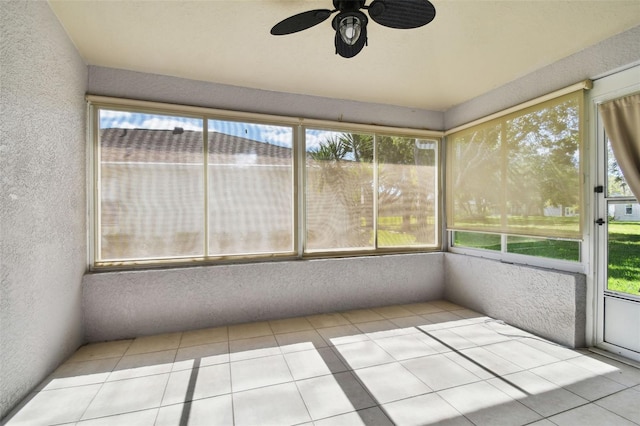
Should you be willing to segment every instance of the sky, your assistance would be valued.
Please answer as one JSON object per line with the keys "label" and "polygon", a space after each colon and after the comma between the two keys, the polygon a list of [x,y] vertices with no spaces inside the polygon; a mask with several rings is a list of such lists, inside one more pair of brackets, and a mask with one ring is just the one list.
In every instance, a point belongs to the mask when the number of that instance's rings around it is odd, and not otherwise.
{"label": "sky", "polygon": [[[202,120],[198,118],[194,118],[123,111],[100,109],[100,129],[109,128],[146,129],[159,130],[173,130],[176,126],[188,131],[202,131],[203,127]],[[294,127],[217,120],[208,120],[208,127],[210,131],[228,134],[280,146],[292,148]],[[314,151],[319,144],[328,138],[335,137],[342,133],[323,130],[306,129],[306,138],[307,151]]]}

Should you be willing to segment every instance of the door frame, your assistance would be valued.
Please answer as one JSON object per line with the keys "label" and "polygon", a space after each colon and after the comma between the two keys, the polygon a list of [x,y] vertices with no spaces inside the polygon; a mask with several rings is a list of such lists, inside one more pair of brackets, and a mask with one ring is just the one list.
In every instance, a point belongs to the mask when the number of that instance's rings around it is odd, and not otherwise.
{"label": "door frame", "polygon": [[[589,273],[587,277],[587,305],[586,340],[588,345],[598,347],[640,362],[640,353],[608,343],[604,341],[604,305],[607,271],[606,258],[607,242],[608,238],[605,227],[599,226],[595,223],[596,219],[606,217],[607,213],[605,155],[606,148],[604,134],[604,128],[598,112],[598,105],[602,103],[640,91],[640,64],[626,69],[594,80],[594,85],[588,97],[588,101],[590,116],[589,124],[590,168],[591,172],[587,187],[589,204],[591,206],[587,223],[591,224],[591,244]],[[605,194],[597,194],[594,189],[601,185],[605,188]]]}

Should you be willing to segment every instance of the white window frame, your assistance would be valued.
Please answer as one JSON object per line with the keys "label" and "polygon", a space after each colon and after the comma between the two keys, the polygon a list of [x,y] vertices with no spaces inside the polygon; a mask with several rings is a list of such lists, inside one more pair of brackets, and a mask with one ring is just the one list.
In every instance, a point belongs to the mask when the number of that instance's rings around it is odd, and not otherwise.
{"label": "white window frame", "polygon": [[[87,153],[88,165],[87,169],[88,195],[88,270],[132,269],[152,267],[189,266],[196,264],[212,264],[244,262],[255,262],[281,259],[286,260],[322,257],[344,257],[351,256],[442,251],[443,241],[440,231],[443,221],[442,164],[442,140],[445,132],[360,124],[242,112],[100,96],[88,95],[86,99],[89,119],[87,123],[88,147]],[[293,180],[294,202],[293,221],[294,233],[293,238],[294,252],[281,255],[266,254],[232,256],[228,259],[212,258],[189,258],[181,261],[178,257],[168,259],[136,260],[121,262],[96,262],[100,235],[99,224],[99,205],[98,148],[99,120],[98,113],[99,109],[110,109],[157,114],[181,115],[202,117],[205,122],[209,119],[237,121],[293,127]],[[304,138],[305,128],[328,128],[336,131],[357,132],[434,140],[439,144],[438,151],[437,195],[438,207],[436,211],[436,246],[426,246],[387,248],[377,248],[373,250],[304,252],[304,196],[305,172],[304,167],[305,161]]]}
{"label": "white window frame", "polygon": [[[504,263],[523,265],[576,273],[586,273],[589,269],[590,249],[590,227],[585,224],[590,223],[589,190],[589,185],[583,185],[583,197],[584,211],[581,216],[582,226],[582,240],[563,239],[580,242],[580,261],[571,261],[511,253],[507,253],[507,237],[516,235],[497,233],[493,235],[501,235],[501,251],[497,251],[455,246],[453,242],[453,230],[448,229],[445,224],[445,250],[449,252],[500,261]],[[446,147],[448,135],[530,107],[579,90],[591,89],[592,83],[589,79],[570,86],[490,115],[446,131],[444,143]],[[583,129],[583,140],[581,156],[582,170],[581,170],[583,181],[586,182],[589,174],[589,134],[586,127],[587,115],[587,101],[582,107],[581,117]],[[564,240],[561,238],[540,237],[551,239]],[[459,230],[463,232],[482,232]],[[585,95],[585,99],[589,96]]]}

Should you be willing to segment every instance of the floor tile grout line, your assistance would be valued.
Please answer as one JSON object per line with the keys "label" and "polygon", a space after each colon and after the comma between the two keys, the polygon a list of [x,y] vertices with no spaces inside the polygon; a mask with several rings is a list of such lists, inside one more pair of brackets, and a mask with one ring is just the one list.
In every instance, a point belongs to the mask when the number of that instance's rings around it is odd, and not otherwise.
{"label": "floor tile grout line", "polygon": [[[504,342],[497,342],[468,348],[460,349],[460,352],[467,351],[473,349],[482,349],[487,350],[490,354],[510,363],[520,369],[512,373],[504,374],[502,375],[507,375],[514,374],[518,372],[527,371],[531,369],[554,364],[565,360],[557,359],[554,362],[544,363],[537,366],[528,368],[515,363],[509,360],[502,355],[494,352],[487,349],[487,347],[511,341],[514,340],[509,340]],[[533,348],[541,352],[554,358],[554,356],[546,352],[540,351],[539,349]]]}
{"label": "floor tile grout line", "polygon": [[180,346],[178,349],[178,351],[186,349],[194,348],[202,346],[214,345],[217,344],[228,343],[228,341],[218,341],[216,342],[204,343],[193,345],[184,346]]}
{"label": "floor tile grout line", "polygon": [[[82,419],[73,423],[82,426],[82,423],[85,422],[92,421],[100,419],[106,419],[112,417],[129,414],[147,411],[154,410],[159,411],[160,407],[150,407],[152,408],[137,409],[129,411],[122,412],[94,417],[87,419]],[[51,426],[58,425],[69,425],[69,422],[65,422],[61,423],[52,424]],[[157,412],[154,420],[154,424],[157,419]]]}
{"label": "floor tile grout line", "polygon": [[180,334],[180,338],[178,342],[178,346],[177,346],[176,350],[179,350],[181,346],[182,341],[184,336],[184,332],[181,332]]}
{"label": "floor tile grout line", "polygon": [[[560,412],[553,415],[559,414],[590,404],[594,404],[598,401],[631,388],[632,387],[626,387],[625,389],[621,389],[610,394],[597,398],[593,400],[588,400],[585,396],[580,395],[568,388],[564,385],[560,385],[547,379],[532,371],[531,370],[539,368],[540,367],[535,367],[531,369],[526,371],[540,378],[549,382],[558,387],[580,398],[585,400],[586,402],[581,404],[577,406]],[[603,377],[605,376],[599,375],[596,377]],[[552,365],[551,363],[546,365]],[[563,362],[562,360],[558,362]],[[618,384],[625,386],[619,383]]]}
{"label": "floor tile grout line", "polygon": [[471,424],[476,425],[474,423],[455,407],[437,393],[443,390],[456,388],[463,385],[459,385],[457,386],[453,386],[449,388],[438,390],[433,390],[430,392],[410,396],[387,402],[383,404],[379,404],[378,406],[391,421],[392,418],[386,410],[386,405],[392,404],[427,395],[434,395],[441,399],[445,403],[458,413],[460,417],[463,417],[468,420]]}
{"label": "floor tile grout line", "polygon": [[[593,401],[588,401],[587,399],[587,402],[579,404],[579,405],[563,410],[551,415],[544,417],[546,419],[550,421],[555,424],[557,424],[550,419],[550,418],[575,410],[591,405],[598,405]],[[611,412],[621,417],[619,413]],[[597,406],[604,409],[608,412],[610,410],[607,410],[603,407]]]}
{"label": "floor tile grout line", "polygon": [[[595,374],[593,378],[597,377],[599,378],[603,378],[614,383],[625,387],[626,388],[632,388],[631,387],[619,382],[609,378],[604,374],[599,374],[580,366],[570,362],[571,361],[576,359],[577,358],[572,358],[565,360],[559,360],[552,363],[545,364],[535,367],[533,367],[527,370],[536,375],[573,393],[571,390],[562,385],[559,385],[539,375],[531,370],[537,369],[543,367],[549,366],[563,362],[567,362],[572,364],[573,366],[590,374]],[[603,398],[602,396],[596,400]],[[617,391],[613,393],[620,392]],[[579,396],[581,395],[575,394]],[[585,399],[587,398],[581,397]]]}
{"label": "floor tile grout line", "polygon": [[167,348],[165,349],[157,350],[153,351],[137,353],[136,354],[124,355],[120,356],[121,359],[124,358],[132,357],[137,356],[142,356],[151,354],[155,354],[163,352],[173,351],[177,351],[180,349],[178,348]]}
{"label": "floor tile grout line", "polygon": [[[452,349],[456,353],[479,367],[495,377],[503,381],[507,384],[517,389],[527,395],[530,395],[530,393],[495,372],[458,350],[457,350],[441,340],[427,332],[422,330],[426,335],[432,338],[442,344]],[[470,371],[463,366],[460,366],[471,373],[477,377],[474,373]]]}
{"label": "floor tile grout line", "polygon": [[[359,409],[355,409],[351,411],[344,413],[335,414],[330,416],[320,418],[316,420],[312,420],[313,422],[318,421],[324,421],[330,419],[336,418],[342,416],[353,413],[356,413],[374,408],[379,408],[382,412],[382,407],[378,404],[376,402],[376,404],[370,407],[363,408]],[[298,423],[301,424],[307,424],[305,423]],[[386,417],[386,412],[385,415]]]}
{"label": "floor tile grout line", "polygon": [[289,372],[289,374],[292,378],[292,380],[300,398],[302,401],[310,421],[310,422],[314,423],[314,420],[309,409],[308,405],[303,396],[298,385],[297,381],[294,377],[288,362],[284,354],[282,356]]}
{"label": "floor tile grout line", "polygon": [[[520,338],[514,336],[514,338],[501,341],[483,344],[474,344],[474,346],[467,347],[463,348],[456,348],[453,346],[456,350],[462,351],[470,349],[479,348],[485,348],[492,346],[515,341],[520,342]],[[580,357],[581,355],[574,357],[566,359],[560,359],[549,353],[534,347],[530,347],[555,359],[553,362],[544,363],[532,368],[537,368],[542,366],[549,365],[559,362],[566,361]],[[490,351],[494,355],[504,358],[503,356]],[[527,367],[522,367],[516,364],[519,368],[528,369]],[[569,348],[568,348],[568,350],[574,350]],[[438,329],[434,331],[439,331]]]}
{"label": "floor tile grout line", "polygon": [[231,402],[231,409],[232,423],[234,426],[236,422],[235,417],[235,405],[233,387],[233,379],[231,367],[230,362],[229,365],[229,386]]}
{"label": "floor tile grout line", "polygon": [[134,339],[131,339],[129,343],[125,349],[123,353],[119,358],[119,359],[111,369],[105,380],[100,382],[100,386],[87,405],[76,422],[80,422],[87,411],[107,382],[112,373],[124,356],[124,355],[133,342]]}
{"label": "floor tile grout line", "polygon": [[[335,377],[336,374],[347,373],[360,385],[365,393],[369,396],[376,406],[380,406],[379,402],[367,387],[360,379],[351,366],[340,352],[336,348],[335,350],[335,345],[330,344],[328,347],[341,363],[347,370],[343,372],[334,372],[329,369],[331,376]],[[349,399],[349,397],[346,392],[344,392],[345,396]],[[310,417],[315,422],[312,417],[309,411]],[[315,352],[319,352],[317,347]],[[296,382],[296,386],[299,390],[299,388]],[[328,367],[327,363],[324,364]],[[315,376],[318,377],[323,377],[321,376]],[[323,356],[319,354],[321,357]],[[298,381],[294,379],[294,381]],[[357,409],[354,411],[358,411]]]}
{"label": "floor tile grout line", "polygon": [[625,388],[617,391],[605,396],[603,396],[592,401],[589,403],[594,404],[603,409],[604,409],[609,412],[615,414],[632,422],[632,423],[636,423],[636,422],[624,416],[620,413],[615,412],[608,409],[608,408],[601,405],[597,404],[597,402],[610,397],[626,391],[631,390],[633,391],[633,387],[627,387]]}
{"label": "floor tile grout line", "polygon": [[[489,380],[484,380],[485,382],[494,388],[501,392],[505,394],[513,400],[529,410],[530,410],[539,415],[542,418],[529,423],[534,423],[543,419],[548,419],[546,418],[551,416],[545,415],[546,414],[540,412],[534,408],[528,406],[522,402],[521,402],[519,398],[515,398],[510,395],[507,394],[496,386],[489,382]],[[527,395],[525,399],[531,397],[536,395],[534,394],[528,394],[527,392],[526,396]],[[556,414],[551,415],[552,416]]]}
{"label": "floor tile grout line", "polygon": [[105,381],[100,384],[100,386],[89,402],[86,406],[82,413],[76,421],[77,422],[78,422],[82,421],[84,416],[87,412],[87,411],[96,398],[97,396],[103,388],[106,382],[107,381]]}

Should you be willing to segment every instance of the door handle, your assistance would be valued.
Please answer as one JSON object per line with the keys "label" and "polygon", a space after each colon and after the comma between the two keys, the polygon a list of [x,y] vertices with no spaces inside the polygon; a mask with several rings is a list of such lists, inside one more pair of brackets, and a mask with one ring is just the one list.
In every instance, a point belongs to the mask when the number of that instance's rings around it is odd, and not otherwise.
{"label": "door handle", "polygon": [[602,218],[600,218],[596,220],[595,223],[599,225],[600,226],[601,226],[606,223]]}

